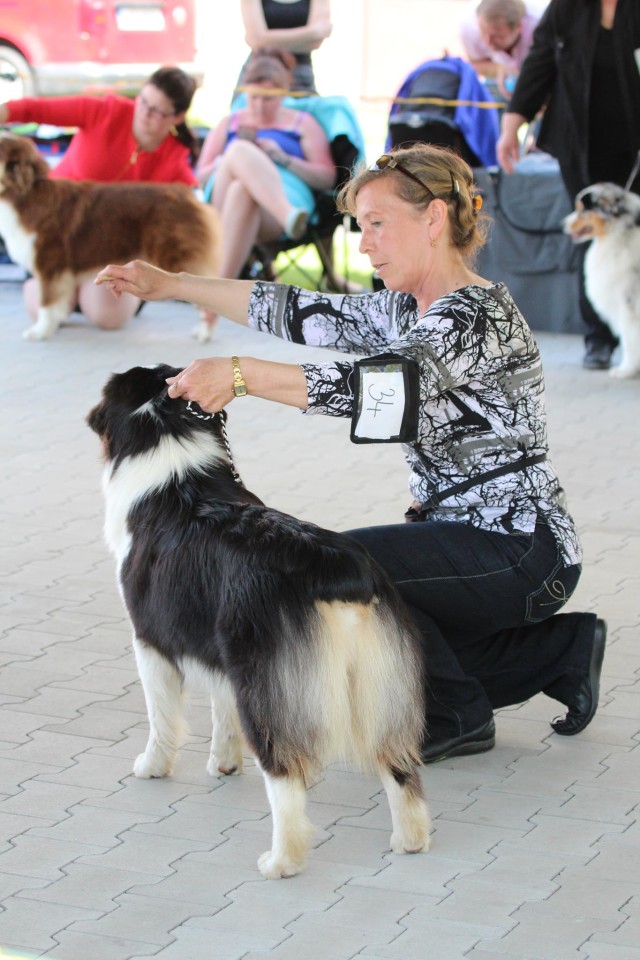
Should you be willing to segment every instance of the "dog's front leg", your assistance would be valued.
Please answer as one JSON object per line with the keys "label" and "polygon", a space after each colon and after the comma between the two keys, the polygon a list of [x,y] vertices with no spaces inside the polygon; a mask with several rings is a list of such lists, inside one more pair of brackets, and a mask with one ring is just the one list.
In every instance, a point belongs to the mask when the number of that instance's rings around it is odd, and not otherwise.
{"label": "dog's front leg", "polygon": [[193,330],[193,337],[198,341],[202,343],[207,343],[213,338],[218,322],[218,316],[211,311],[203,307],[198,307],[198,311],[199,321],[197,325]]}
{"label": "dog's front leg", "polygon": [[624,318],[624,323],[620,325],[621,355],[621,361],[619,365],[610,369],[610,376],[618,378],[630,378],[636,376],[640,373],[640,323],[636,316],[631,316],[627,314]]}
{"label": "dog's front leg", "polygon": [[148,742],[144,753],[140,754],[135,761],[133,771],[137,778],[157,778],[171,775],[176,754],[184,736],[183,701],[183,685],[182,678],[174,666],[156,651],[135,637],[133,646],[146,703],[150,728]]}
{"label": "dog's front leg", "polygon": [[263,771],[263,775],[272,813],[272,848],[258,858],[258,868],[265,878],[274,879],[290,877],[299,873],[304,867],[314,829],[305,812],[306,798],[306,789],[302,780],[294,776],[274,776]]}
{"label": "dog's front leg", "polygon": [[52,279],[46,279],[36,276],[35,280],[39,287],[39,301],[36,322],[23,333],[25,339],[36,341],[47,339],[55,333],[62,322],[68,317],[73,305],[72,301],[75,291],[75,284],[70,274]]}
{"label": "dog's front leg", "polygon": [[212,733],[210,756],[207,765],[207,772],[214,776],[218,774],[232,775],[242,773],[243,765],[242,747],[243,739],[233,691],[229,682],[223,678],[218,678],[214,684],[211,695]]}

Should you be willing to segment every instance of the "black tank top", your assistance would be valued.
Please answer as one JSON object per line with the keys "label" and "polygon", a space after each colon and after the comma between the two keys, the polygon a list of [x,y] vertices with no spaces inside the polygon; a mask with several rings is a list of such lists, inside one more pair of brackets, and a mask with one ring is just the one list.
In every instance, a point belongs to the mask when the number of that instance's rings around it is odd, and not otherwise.
{"label": "black tank top", "polygon": [[307,25],[311,0],[298,0],[292,3],[283,3],[276,0],[262,0],[263,12],[268,29],[288,29]]}

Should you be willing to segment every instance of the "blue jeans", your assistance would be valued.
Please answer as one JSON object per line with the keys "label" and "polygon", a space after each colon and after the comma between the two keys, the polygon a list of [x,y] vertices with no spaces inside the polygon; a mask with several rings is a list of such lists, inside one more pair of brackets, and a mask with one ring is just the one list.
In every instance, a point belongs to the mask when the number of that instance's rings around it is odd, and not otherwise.
{"label": "blue jeans", "polygon": [[490,532],[457,522],[429,521],[350,530],[347,534],[361,542],[397,585],[422,636],[427,678],[427,726],[432,737],[458,736],[487,722],[494,708],[520,703],[541,691],[565,704],[588,670],[596,618],[594,614],[558,614],[576,587],[582,567],[563,565],[555,539],[544,522],[537,523],[534,533],[511,535]]}

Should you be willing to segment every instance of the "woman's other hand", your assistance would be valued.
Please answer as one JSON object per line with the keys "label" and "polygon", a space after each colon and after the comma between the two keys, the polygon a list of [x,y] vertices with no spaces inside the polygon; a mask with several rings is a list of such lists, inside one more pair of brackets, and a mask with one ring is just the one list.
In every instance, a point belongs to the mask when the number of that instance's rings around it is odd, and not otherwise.
{"label": "woman's other hand", "polygon": [[177,281],[177,275],[173,274],[140,260],[135,260],[123,265],[108,265],[99,272],[94,281],[97,285],[105,284],[118,299],[122,293],[129,293],[141,299],[150,300],[163,300],[171,297]]}
{"label": "woman's other hand", "polygon": [[260,137],[257,142],[258,145],[269,158],[275,163],[287,167],[290,163],[290,156],[280,147],[276,141],[267,137]]}

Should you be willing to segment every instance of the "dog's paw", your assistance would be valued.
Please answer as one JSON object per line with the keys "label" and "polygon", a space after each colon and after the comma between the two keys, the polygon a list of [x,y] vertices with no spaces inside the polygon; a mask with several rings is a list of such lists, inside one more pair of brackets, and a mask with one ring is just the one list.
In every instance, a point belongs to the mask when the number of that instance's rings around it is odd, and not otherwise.
{"label": "dog's paw", "polygon": [[398,854],[413,854],[423,852],[427,852],[430,846],[430,838],[429,833],[423,834],[418,833],[412,836],[404,836],[394,832],[391,836],[390,846],[393,853]]}
{"label": "dog's paw", "polygon": [[137,757],[133,766],[133,772],[135,776],[142,779],[157,778],[161,778],[171,776],[173,772],[172,762],[166,757],[158,754],[149,756],[147,751]]}
{"label": "dog's paw", "polygon": [[261,855],[258,860],[258,867],[262,875],[267,879],[273,879],[288,878],[294,876],[302,871],[304,863],[294,863],[291,859],[280,857],[271,850]]}
{"label": "dog's paw", "polygon": [[204,343],[209,342],[213,337],[216,328],[218,324],[218,316],[205,308],[199,308],[199,322],[192,332],[193,337],[199,342]]}
{"label": "dog's paw", "polygon": [[610,369],[610,376],[617,379],[628,379],[640,375],[640,369],[634,366],[629,366],[619,365]]}
{"label": "dog's paw", "polygon": [[207,771],[210,775],[215,776],[224,775],[229,776],[242,774],[243,770],[243,760],[242,755],[235,759],[229,758],[219,758],[214,755],[211,755],[207,764]]}
{"label": "dog's paw", "polygon": [[208,324],[203,320],[192,329],[192,337],[200,343],[208,343],[212,338],[212,330]]}
{"label": "dog's paw", "polygon": [[35,323],[30,327],[23,331],[23,338],[30,341],[42,341],[48,339],[53,331],[41,327],[39,324]]}

